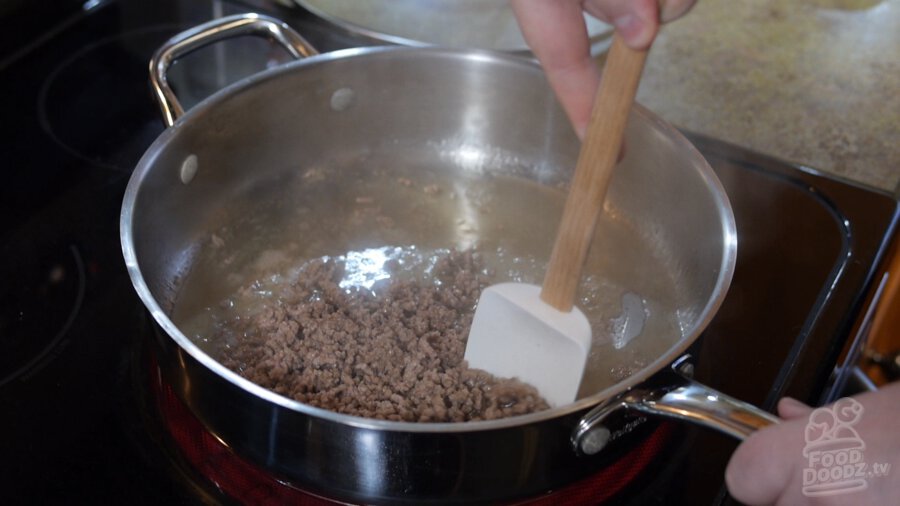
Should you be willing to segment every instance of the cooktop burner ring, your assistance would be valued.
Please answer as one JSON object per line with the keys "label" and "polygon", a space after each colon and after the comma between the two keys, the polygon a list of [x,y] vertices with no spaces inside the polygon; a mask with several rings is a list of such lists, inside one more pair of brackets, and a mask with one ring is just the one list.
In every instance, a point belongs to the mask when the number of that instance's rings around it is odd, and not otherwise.
{"label": "cooktop burner ring", "polygon": [[[31,374],[39,370],[46,364],[51,353],[59,348],[61,343],[74,323],[84,302],[86,289],[86,272],[83,258],[75,245],[70,245],[67,249],[71,255],[50,263],[43,285],[35,288],[40,292],[56,289],[63,297],[70,298],[59,290],[66,290],[64,284],[70,278],[68,293],[75,289],[69,305],[70,309],[56,331],[43,335],[50,338],[42,340],[40,335],[23,332],[19,337],[20,357],[8,364],[0,362],[4,369],[0,369],[0,387],[20,377]],[[30,305],[26,307],[11,308],[17,313],[12,317],[20,322],[30,317],[25,312],[41,310]],[[10,332],[5,338],[4,346],[13,350],[18,345],[12,341],[15,337],[15,332]],[[16,324],[3,321],[0,314],[0,328],[11,327]],[[54,297],[46,293],[35,294],[42,298],[51,299]],[[21,340],[28,340],[28,343],[22,344]],[[26,289],[36,287],[26,285]],[[5,360],[8,353],[4,353]],[[44,316],[39,314],[37,318]]]}
{"label": "cooktop burner ring", "polygon": [[[52,70],[43,82],[38,94],[37,113],[42,130],[62,149],[81,160],[97,167],[130,173],[142,154],[163,129],[156,106],[149,92],[147,64],[143,54],[157,47],[180,28],[176,25],[162,24],[125,32],[102,38],[75,51]],[[143,87],[148,92],[140,94],[131,93],[136,85]],[[116,72],[103,71],[111,66],[119,67]]]}

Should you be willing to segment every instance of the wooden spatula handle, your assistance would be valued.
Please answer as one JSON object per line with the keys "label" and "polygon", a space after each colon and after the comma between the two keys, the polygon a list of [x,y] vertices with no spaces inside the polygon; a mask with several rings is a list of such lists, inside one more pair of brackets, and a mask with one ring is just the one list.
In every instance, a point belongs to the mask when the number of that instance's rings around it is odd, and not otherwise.
{"label": "wooden spatula handle", "polygon": [[616,164],[624,136],[624,131],[637,89],[648,50],[635,50],[628,47],[616,33],[611,45],[592,110],[592,114],[579,156],[569,193],[541,292],[541,297],[545,302],[562,311],[570,311],[573,306],[583,267],[608,188],[610,177]]}

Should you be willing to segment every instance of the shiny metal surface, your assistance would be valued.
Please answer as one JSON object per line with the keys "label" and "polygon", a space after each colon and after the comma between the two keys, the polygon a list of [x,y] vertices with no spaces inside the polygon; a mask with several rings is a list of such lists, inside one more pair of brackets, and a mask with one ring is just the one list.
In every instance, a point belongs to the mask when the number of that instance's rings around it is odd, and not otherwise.
{"label": "shiny metal surface", "polygon": [[[208,235],[233,209],[236,196],[253,192],[265,200],[260,182],[277,180],[310,163],[339,159],[361,151],[450,157],[460,161],[459,170],[496,170],[550,185],[566,182],[577,157],[578,143],[536,63],[488,53],[428,49],[374,48],[342,51],[299,60],[232,85],[187,112],[150,147],[136,168],[126,191],[120,222],[123,253],[134,287],[159,327],[156,343],[163,374],[200,420],[234,451],[299,486],[340,499],[382,504],[473,501],[488,502],[540,493],[590,474],[616,455],[609,450],[585,459],[573,452],[569,438],[580,417],[603,401],[637,386],[673,362],[695,341],[721,304],[733,273],[736,251],[735,221],[722,187],[699,152],[673,128],[638,105],[633,111],[626,136],[628,150],[611,185],[606,212],[636,228],[661,258],[679,288],[675,300],[684,331],[663,354],[627,378],[562,407],[519,417],[483,422],[423,424],[382,421],[342,415],[299,403],[257,386],[221,365],[185,336],[169,317],[181,282]],[[626,248],[616,267],[634,273],[635,286],[654,281],[641,278],[642,266],[629,261]],[[197,168],[189,185],[182,182],[181,167],[188,158]],[[353,90],[353,100],[335,108],[333,98],[338,90]]]}
{"label": "shiny metal surface", "polygon": [[159,104],[165,125],[170,128],[178,118],[184,114],[184,110],[168,83],[167,74],[169,68],[175,60],[205,46],[225,39],[246,35],[260,36],[272,39],[283,47],[296,59],[312,56],[319,53],[307,41],[284,23],[271,17],[255,14],[243,14],[213,20],[189,30],[180,33],[169,40],[157,50],[150,62],[150,79],[151,87]]}
{"label": "shiny metal surface", "polygon": [[686,357],[682,357],[673,366],[681,381],[658,389],[638,388],[624,393],[594,409],[581,420],[572,435],[572,441],[575,451],[588,455],[596,454],[604,449],[611,431],[603,423],[616,411],[622,410],[692,422],[718,431],[742,440],[757,430],[780,421],[777,417],[748,403],[738,400],[692,380],[688,376],[680,374]]}

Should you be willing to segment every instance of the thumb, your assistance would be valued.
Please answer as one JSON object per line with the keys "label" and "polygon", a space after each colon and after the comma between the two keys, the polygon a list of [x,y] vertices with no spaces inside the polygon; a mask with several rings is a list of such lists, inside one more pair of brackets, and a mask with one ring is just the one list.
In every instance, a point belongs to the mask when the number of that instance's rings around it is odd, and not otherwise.
{"label": "thumb", "polygon": [[636,0],[638,1],[621,2],[625,11],[621,13],[612,12],[610,16],[612,23],[627,45],[635,49],[645,49],[649,47],[655,37],[659,27],[660,13],[656,0]]}

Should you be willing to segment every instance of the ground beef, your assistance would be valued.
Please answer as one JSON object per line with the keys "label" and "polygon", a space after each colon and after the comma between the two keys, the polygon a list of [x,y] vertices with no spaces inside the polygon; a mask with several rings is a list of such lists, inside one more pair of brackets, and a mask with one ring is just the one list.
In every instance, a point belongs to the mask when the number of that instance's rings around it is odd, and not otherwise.
{"label": "ground beef", "polygon": [[346,290],[339,287],[340,265],[328,259],[309,262],[276,302],[249,319],[233,321],[239,340],[223,363],[248,379],[285,396],[332,411],[364,417],[400,421],[431,422],[457,422],[500,418],[532,412],[549,407],[533,387],[512,379],[498,379],[483,371],[468,368],[463,358],[474,309],[482,289],[487,283],[476,257],[471,251],[449,253],[437,261],[430,280],[392,281],[375,296],[368,290]]}

